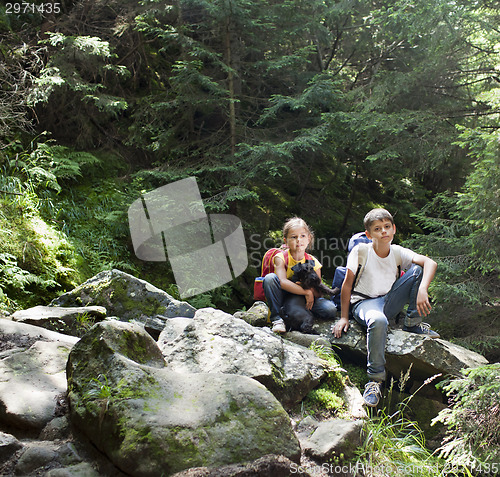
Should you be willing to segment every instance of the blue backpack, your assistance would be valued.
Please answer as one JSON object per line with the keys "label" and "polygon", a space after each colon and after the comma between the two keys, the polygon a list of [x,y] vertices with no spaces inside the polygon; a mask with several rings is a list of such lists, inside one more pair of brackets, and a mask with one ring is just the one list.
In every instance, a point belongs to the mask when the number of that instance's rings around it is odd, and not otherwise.
{"label": "blue backpack", "polygon": [[[372,241],[366,236],[365,232],[360,232],[353,235],[350,239],[348,245],[348,253],[357,245],[363,243],[369,243]],[[335,269],[334,276],[332,284],[332,288],[339,287],[337,288],[341,289],[346,273],[346,266],[340,266]],[[341,307],[341,296],[339,292],[338,294],[331,298],[339,312]],[[361,271],[365,263],[360,263],[356,274],[355,283],[356,285]],[[362,256],[360,262],[366,262],[366,254]]]}

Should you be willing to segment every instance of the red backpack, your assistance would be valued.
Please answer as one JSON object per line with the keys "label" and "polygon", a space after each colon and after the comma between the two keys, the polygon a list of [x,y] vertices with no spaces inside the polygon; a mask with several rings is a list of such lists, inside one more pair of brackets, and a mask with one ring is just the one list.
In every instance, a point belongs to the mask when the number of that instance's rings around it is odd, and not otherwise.
{"label": "red backpack", "polygon": [[[270,273],[274,273],[275,268],[274,265],[274,258],[278,252],[283,252],[285,264],[286,269],[288,266],[288,249],[274,248],[270,248],[264,255],[262,262],[261,272],[261,276],[257,277],[254,282],[254,300],[259,301],[266,301],[266,300],[263,288],[263,280],[266,275]],[[306,253],[305,254],[305,260],[313,260],[312,256]]]}

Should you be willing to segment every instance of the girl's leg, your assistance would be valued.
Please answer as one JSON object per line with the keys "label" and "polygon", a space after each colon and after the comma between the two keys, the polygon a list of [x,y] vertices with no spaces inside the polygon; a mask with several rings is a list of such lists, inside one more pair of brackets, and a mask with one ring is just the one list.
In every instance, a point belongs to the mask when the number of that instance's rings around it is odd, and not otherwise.
{"label": "girl's leg", "polygon": [[274,273],[268,273],[264,278],[263,283],[263,287],[266,300],[271,312],[270,318],[271,322],[281,319],[280,314],[280,310],[283,305],[285,297],[288,293],[282,290],[278,276]]}
{"label": "girl's leg", "polygon": [[316,298],[313,306],[311,310],[314,316],[316,316],[321,319],[326,320],[334,320],[336,316],[337,309],[335,305],[331,300],[320,297],[321,298]]}
{"label": "girl's leg", "polygon": [[418,291],[423,275],[423,270],[421,266],[413,264],[408,271],[403,274],[398,280],[396,280],[388,294],[385,297],[384,312],[389,319],[396,317],[399,312],[403,310],[404,306],[408,303],[408,307],[404,323],[405,327],[411,327],[420,324],[422,320],[418,313],[416,305],[416,300]]}
{"label": "girl's leg", "polygon": [[387,317],[384,313],[384,297],[379,298],[367,299],[362,301],[355,305],[352,310],[352,314],[356,321],[367,328],[367,373],[370,379],[376,381],[384,381],[386,376],[385,365],[385,348],[387,335],[388,323]]}

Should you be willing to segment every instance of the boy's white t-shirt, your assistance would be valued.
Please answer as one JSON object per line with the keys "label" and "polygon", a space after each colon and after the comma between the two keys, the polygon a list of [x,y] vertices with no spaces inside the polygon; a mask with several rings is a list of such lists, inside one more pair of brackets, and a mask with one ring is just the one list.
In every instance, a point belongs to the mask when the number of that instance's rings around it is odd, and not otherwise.
{"label": "boy's white t-shirt", "polygon": [[[391,249],[389,255],[384,258],[379,257],[373,249],[372,243],[368,243],[368,249],[367,260],[362,274],[356,287],[356,291],[367,296],[360,296],[353,290],[351,296],[351,304],[367,297],[375,298],[387,294],[390,290],[397,277],[398,268],[393,250],[396,246],[400,251],[402,261],[401,270],[409,269],[416,254],[416,253],[409,249],[396,245],[391,245]],[[348,256],[346,267],[355,275],[358,268],[358,255],[359,245],[352,249]]]}

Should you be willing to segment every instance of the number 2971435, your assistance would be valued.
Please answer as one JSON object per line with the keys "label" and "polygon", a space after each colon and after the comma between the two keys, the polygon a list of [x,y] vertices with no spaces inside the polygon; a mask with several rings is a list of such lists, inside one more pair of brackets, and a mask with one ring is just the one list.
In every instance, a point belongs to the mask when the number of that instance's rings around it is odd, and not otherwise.
{"label": "number 2971435", "polygon": [[10,3],[6,3],[5,8],[5,14],[27,14],[31,13],[50,14],[57,14],[61,12],[61,3],[49,3],[51,2],[37,4],[33,3],[25,2],[12,2]]}

